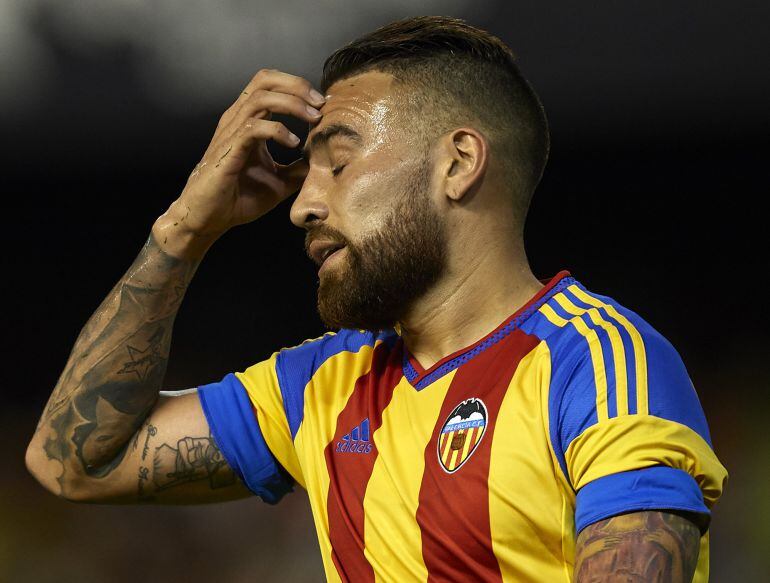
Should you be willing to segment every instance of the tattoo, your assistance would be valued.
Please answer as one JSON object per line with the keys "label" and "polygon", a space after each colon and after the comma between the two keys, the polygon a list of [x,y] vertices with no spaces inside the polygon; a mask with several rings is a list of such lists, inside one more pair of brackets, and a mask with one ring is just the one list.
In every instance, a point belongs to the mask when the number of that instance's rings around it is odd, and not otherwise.
{"label": "tattoo", "polygon": [[132,441],[131,449],[134,451],[137,449],[138,445],[139,437],[139,433],[141,432],[136,432]]}
{"label": "tattoo", "polygon": [[148,345],[143,350],[129,344],[126,346],[131,360],[124,363],[122,368],[116,374],[126,374],[135,373],[141,381],[145,380],[152,369],[163,360],[161,353],[163,338],[163,330],[159,328],[152,337],[148,339]]}
{"label": "tattoo", "polygon": [[148,424],[147,431],[147,435],[145,439],[144,445],[141,458],[144,462],[149,451],[149,445],[150,437],[155,436],[157,432],[156,427],[151,424]]}
{"label": "tattoo", "polygon": [[[150,468],[144,465],[140,465],[138,472],[137,499],[141,502],[149,502],[155,500],[153,495],[145,491],[145,484],[150,478],[149,474]],[[149,417],[144,425],[145,437],[141,457],[142,462],[145,461],[150,449],[149,445],[151,438],[157,435],[157,428],[151,424]],[[133,450],[136,449],[141,432],[137,431],[134,440]]]}
{"label": "tattoo", "polygon": [[144,482],[148,480],[149,468],[144,466],[140,466],[138,474],[138,499],[141,501],[148,501],[152,499],[152,496],[148,496],[145,492],[144,486]]}
{"label": "tattoo", "polygon": [[650,511],[633,513],[609,518],[586,527],[578,536],[575,563],[575,581],[579,583],[608,582],[662,582],[670,583],[691,582],[696,568],[699,552],[700,532],[692,521],[676,513],[661,511]]}
{"label": "tattoo", "polygon": [[[138,435],[129,443],[156,402],[165,374],[170,346],[172,326],[186,289],[200,262],[176,259],[166,254],[151,235],[136,260],[102,303],[78,336],[66,366],[52,394],[38,427],[48,426],[51,434],[44,447],[49,459],[60,461],[64,469],[58,480],[64,494],[69,473],[77,473],[99,478],[106,476],[119,464],[131,444],[134,449],[138,446]],[[154,429],[150,424],[141,459],[147,458],[150,430]]]}
{"label": "tattoo", "polygon": [[153,481],[157,492],[184,483],[201,480],[208,479],[210,488],[215,489],[231,485],[236,482],[235,474],[224,459],[213,438],[209,437],[186,437],[178,441],[175,448],[165,443],[155,449],[153,464]]}

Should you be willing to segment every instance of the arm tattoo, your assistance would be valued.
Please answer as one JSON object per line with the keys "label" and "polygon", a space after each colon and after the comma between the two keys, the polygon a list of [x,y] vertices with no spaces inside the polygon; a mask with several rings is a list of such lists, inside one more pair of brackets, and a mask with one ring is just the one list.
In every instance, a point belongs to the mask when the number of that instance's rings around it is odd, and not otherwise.
{"label": "arm tattoo", "polygon": [[175,447],[165,443],[155,449],[153,461],[153,480],[157,491],[172,487],[185,482],[208,479],[210,487],[214,489],[235,484],[235,475],[225,461],[219,449],[210,436],[197,438],[191,437],[186,437],[178,441]]}
{"label": "arm tattoo", "polygon": [[60,461],[64,469],[59,481],[64,494],[69,473],[74,472],[96,478],[106,476],[119,464],[128,448],[140,446],[138,441],[130,442],[156,401],[164,378],[170,346],[173,323],[187,287],[200,262],[174,258],[166,254],[151,235],[136,260],[92,316],[78,337],[65,368],[49,400],[38,427],[48,426],[51,434],[44,447],[49,459]]}
{"label": "arm tattoo", "polygon": [[588,526],[578,535],[575,562],[575,582],[580,583],[607,582],[631,582],[688,583],[692,581],[698,560],[700,536],[699,530],[692,521],[676,513],[661,511],[649,511],[616,516]]}
{"label": "arm tattoo", "polygon": [[[141,457],[142,463],[138,472],[137,499],[142,502],[151,502],[155,499],[153,494],[189,482],[207,480],[210,488],[215,489],[233,485],[237,482],[235,474],[225,460],[211,435],[204,437],[184,437],[173,444],[163,443],[157,446],[150,446],[151,439],[157,435],[157,428],[148,421],[145,431],[144,446]],[[151,461],[148,455],[151,449],[153,451]]]}

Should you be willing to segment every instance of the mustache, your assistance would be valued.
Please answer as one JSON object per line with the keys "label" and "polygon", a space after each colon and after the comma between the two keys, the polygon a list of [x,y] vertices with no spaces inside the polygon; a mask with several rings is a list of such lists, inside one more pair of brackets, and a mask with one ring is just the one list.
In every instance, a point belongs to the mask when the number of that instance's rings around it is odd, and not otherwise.
{"label": "mustache", "polygon": [[350,247],[351,245],[348,239],[338,230],[328,225],[320,224],[319,225],[309,228],[306,233],[304,246],[307,256],[312,259],[310,252],[310,246],[312,242],[319,239]]}

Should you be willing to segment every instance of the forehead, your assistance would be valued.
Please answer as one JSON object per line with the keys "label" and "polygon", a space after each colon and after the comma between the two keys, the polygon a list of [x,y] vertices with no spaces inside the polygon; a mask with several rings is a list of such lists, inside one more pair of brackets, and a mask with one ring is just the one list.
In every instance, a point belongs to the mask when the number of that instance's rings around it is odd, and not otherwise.
{"label": "forehead", "polygon": [[333,124],[346,124],[363,136],[365,140],[377,135],[392,133],[397,129],[398,119],[399,86],[394,83],[394,78],[389,74],[377,71],[371,71],[335,82],[327,91],[327,100],[320,110],[323,115],[320,122],[311,128],[308,138],[308,144],[313,135],[321,131],[326,127]]}

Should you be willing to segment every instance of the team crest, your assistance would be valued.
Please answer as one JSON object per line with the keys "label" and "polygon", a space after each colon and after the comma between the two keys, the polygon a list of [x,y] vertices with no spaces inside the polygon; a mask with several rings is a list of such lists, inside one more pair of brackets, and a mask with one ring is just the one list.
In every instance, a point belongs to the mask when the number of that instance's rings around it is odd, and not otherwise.
{"label": "team crest", "polygon": [[450,414],[441,430],[437,445],[437,452],[439,461],[443,469],[449,473],[454,473],[470,458],[480,442],[485,432],[487,420],[487,410],[485,404],[479,398],[470,398],[460,403]]}

